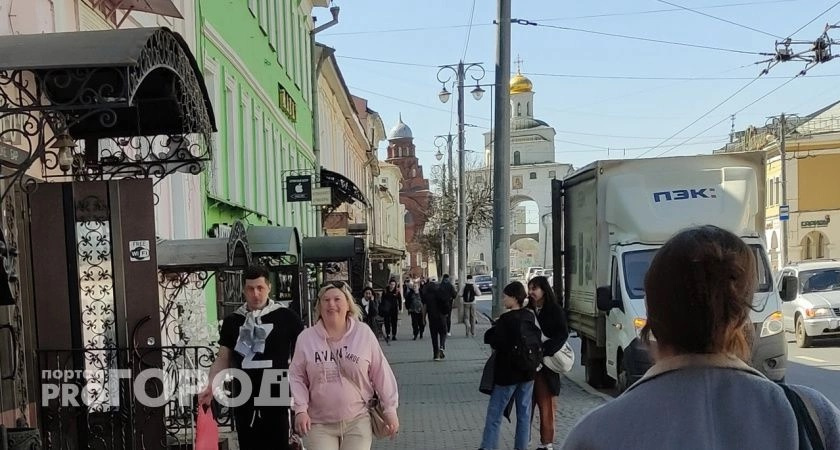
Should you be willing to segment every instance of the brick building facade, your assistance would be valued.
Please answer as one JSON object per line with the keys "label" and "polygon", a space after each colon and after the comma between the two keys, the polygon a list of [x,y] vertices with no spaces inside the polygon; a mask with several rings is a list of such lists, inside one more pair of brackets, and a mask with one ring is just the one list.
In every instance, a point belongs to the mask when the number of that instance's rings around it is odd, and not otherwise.
{"label": "brick building facade", "polygon": [[422,233],[426,221],[431,194],[429,188],[429,180],[424,177],[423,170],[416,156],[411,129],[400,118],[398,124],[393,127],[388,134],[387,162],[396,166],[400,169],[403,179],[400,191],[400,203],[405,206],[405,231],[407,275],[413,278],[427,275],[426,258],[418,241]]}

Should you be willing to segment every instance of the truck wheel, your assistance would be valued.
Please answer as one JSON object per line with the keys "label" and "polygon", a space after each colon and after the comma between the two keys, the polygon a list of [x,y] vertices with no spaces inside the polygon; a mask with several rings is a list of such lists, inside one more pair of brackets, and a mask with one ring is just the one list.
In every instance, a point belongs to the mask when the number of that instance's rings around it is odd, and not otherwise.
{"label": "truck wheel", "polygon": [[587,350],[585,354],[585,381],[591,386],[597,388],[610,388],[613,384],[613,380],[607,375],[606,368],[606,358],[593,357],[591,354],[592,352],[588,351],[590,347],[595,347],[595,343],[588,339],[586,339],[586,346]]}
{"label": "truck wheel", "polygon": [[623,363],[623,356],[619,355],[617,359],[618,368],[618,372],[616,386],[619,394],[623,393],[629,386],[629,377],[625,367]]}
{"label": "truck wheel", "polygon": [[795,335],[797,346],[801,348],[806,348],[811,346],[813,342],[813,338],[807,335],[804,325],[804,320],[801,316],[797,315],[795,325]]}

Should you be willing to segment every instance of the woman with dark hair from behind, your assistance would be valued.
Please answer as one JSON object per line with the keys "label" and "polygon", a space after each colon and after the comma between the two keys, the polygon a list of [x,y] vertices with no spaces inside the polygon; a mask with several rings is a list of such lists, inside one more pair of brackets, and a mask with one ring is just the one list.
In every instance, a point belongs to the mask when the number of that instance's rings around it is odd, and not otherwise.
{"label": "woman with dark hair from behind", "polygon": [[[805,386],[788,386],[794,399],[789,401],[785,390],[748,365],[752,328],[749,317],[757,281],[755,256],[750,248],[735,234],[714,226],[709,225],[682,230],[657,251],[645,277],[645,297],[648,319],[641,332],[642,341],[650,348],[655,364],[643,377],[615,400],[591,412],[576,425],[566,440],[564,449],[654,448],[705,449],[785,449],[808,448],[809,440],[815,448],[840,449],[840,411],[819,392]],[[816,433],[800,433],[797,425],[806,423],[809,416],[816,426]],[[798,397],[805,405],[792,406]]]}
{"label": "woman with dark hair from behind", "polygon": [[380,307],[380,315],[384,318],[385,324],[385,329],[386,337],[390,337],[391,340],[396,340],[398,317],[399,312],[402,307],[400,290],[395,279],[391,279],[381,296]]}
{"label": "woman with dark hair from behind", "polygon": [[495,360],[493,370],[493,386],[488,406],[481,445],[482,450],[497,449],[502,416],[508,402],[513,398],[516,408],[516,427],[514,443],[514,450],[526,450],[530,439],[530,430],[531,406],[536,366],[523,365],[517,350],[525,340],[535,342],[539,348],[540,334],[534,313],[526,307],[528,303],[524,286],[519,282],[512,282],[503,288],[503,302],[508,311],[502,314],[490,329],[485,333],[484,341],[492,347],[495,352]]}
{"label": "woman with dark hair from behind", "polygon": [[[569,332],[565,313],[557,301],[553,290],[544,276],[535,276],[528,283],[530,301],[528,307],[533,309],[536,313],[538,323],[546,339],[543,343],[543,355],[552,355],[561,349],[569,336]],[[540,444],[536,450],[552,450],[555,437],[555,425],[554,421],[556,407],[555,398],[560,394],[560,374],[553,371],[544,366],[537,372],[534,382],[534,396],[533,403],[539,409],[540,423]],[[536,408],[532,408],[532,418]]]}

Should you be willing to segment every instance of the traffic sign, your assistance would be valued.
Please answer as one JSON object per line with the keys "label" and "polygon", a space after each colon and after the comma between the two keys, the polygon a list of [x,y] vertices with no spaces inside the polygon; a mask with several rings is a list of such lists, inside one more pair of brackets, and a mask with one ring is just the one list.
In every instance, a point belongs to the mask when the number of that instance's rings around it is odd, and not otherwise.
{"label": "traffic sign", "polygon": [[790,220],[789,219],[789,206],[787,205],[780,205],[779,210],[779,220],[784,221]]}

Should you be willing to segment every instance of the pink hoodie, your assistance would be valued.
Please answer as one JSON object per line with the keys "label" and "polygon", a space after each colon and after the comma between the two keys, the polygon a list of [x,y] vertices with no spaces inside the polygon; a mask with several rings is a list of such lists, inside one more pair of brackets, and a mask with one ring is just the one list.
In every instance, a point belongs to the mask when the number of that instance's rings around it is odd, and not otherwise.
{"label": "pink hoodie", "polygon": [[[290,369],[290,381],[295,413],[307,412],[313,423],[334,423],[352,419],[367,412],[367,402],[377,393],[385,412],[396,413],[398,405],[398,389],[395,377],[382,351],[378,341],[369,327],[354,319],[348,319],[348,330],[339,340],[328,342],[326,329],[320,320],[313,326],[306,329],[298,336]],[[361,388],[361,395],[353,383],[345,377],[350,377]]]}

